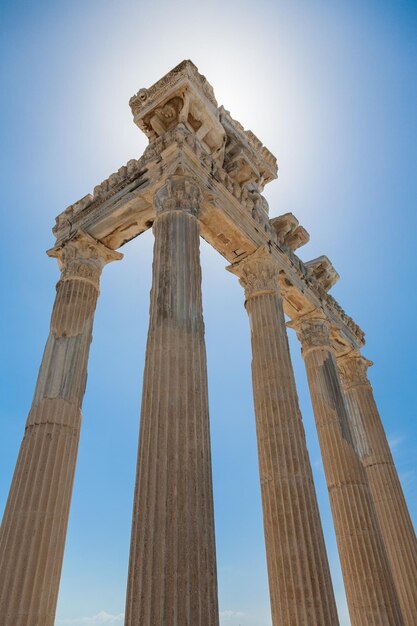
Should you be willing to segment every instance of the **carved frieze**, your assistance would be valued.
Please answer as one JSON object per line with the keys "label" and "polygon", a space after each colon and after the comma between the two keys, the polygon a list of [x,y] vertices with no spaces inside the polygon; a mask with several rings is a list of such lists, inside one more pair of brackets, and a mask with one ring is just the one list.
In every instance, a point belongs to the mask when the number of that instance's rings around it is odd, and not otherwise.
{"label": "carved frieze", "polygon": [[245,185],[250,189],[254,189],[258,191],[262,191],[265,185],[277,177],[277,163],[276,159],[272,154],[252,132],[244,129],[242,125],[231,117],[230,113],[223,106],[219,108],[220,117],[220,121],[226,132],[226,143],[224,163],[224,168],[234,182],[241,186]]}
{"label": "carved frieze", "polygon": [[191,60],[184,60],[155,83],[148,89],[140,89],[130,100],[129,104],[134,115],[139,114],[147,103],[152,103],[158,100],[161,92],[168,91],[172,89],[186,77],[201,90],[206,98],[213,106],[217,108],[217,103],[212,86],[203,75],[199,73],[197,68]]}
{"label": "carved frieze", "polygon": [[350,316],[346,314],[344,310],[331,294],[326,293],[324,296],[324,302],[327,307],[334,312],[337,317],[339,317],[357,339],[358,343],[362,346],[365,342],[365,334],[363,330],[358,326]]}
{"label": "carved frieze", "polygon": [[145,165],[147,160],[144,156],[138,160],[134,159],[129,160],[126,166],[122,166],[118,171],[112,174],[100,184],[95,186],[92,194],[88,194],[83,198],[70,206],[56,217],[53,232],[59,239],[59,231],[69,227],[70,231],[73,225],[78,219],[96,209],[100,204],[137,178],[141,185],[145,185],[148,180],[146,176],[147,172]]}

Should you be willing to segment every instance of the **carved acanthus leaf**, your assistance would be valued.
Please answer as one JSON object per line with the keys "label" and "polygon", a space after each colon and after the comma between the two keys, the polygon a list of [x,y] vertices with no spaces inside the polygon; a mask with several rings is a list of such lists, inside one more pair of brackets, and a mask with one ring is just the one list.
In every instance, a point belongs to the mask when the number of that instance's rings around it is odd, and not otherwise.
{"label": "carved acanthus leaf", "polygon": [[102,269],[107,263],[124,258],[122,254],[108,248],[102,243],[97,241],[87,233],[78,230],[72,237],[65,242],[47,252],[50,257],[57,258],[61,273],[61,280],[77,279],[84,280],[92,283],[98,288],[99,281]]}
{"label": "carved acanthus leaf", "polygon": [[246,300],[260,295],[269,294],[279,294],[279,288],[278,279],[280,268],[276,261],[266,248],[261,248],[238,263],[230,265],[226,269],[239,277],[239,282],[244,287]]}
{"label": "carved acanthus leaf", "polygon": [[370,384],[367,374],[368,368],[374,364],[356,351],[337,359],[340,375],[344,388],[348,389],[355,386],[364,385],[370,385]]}
{"label": "carved acanthus leaf", "polygon": [[295,330],[302,346],[302,351],[304,355],[312,349],[321,348],[331,349],[331,339],[330,335],[331,325],[319,309],[308,314],[292,320],[287,325]]}
{"label": "carved acanthus leaf", "polygon": [[172,176],[167,179],[166,184],[155,193],[154,200],[157,214],[167,211],[178,210],[187,212],[194,216],[198,216],[201,198],[201,192],[199,188],[193,180],[184,176]]}

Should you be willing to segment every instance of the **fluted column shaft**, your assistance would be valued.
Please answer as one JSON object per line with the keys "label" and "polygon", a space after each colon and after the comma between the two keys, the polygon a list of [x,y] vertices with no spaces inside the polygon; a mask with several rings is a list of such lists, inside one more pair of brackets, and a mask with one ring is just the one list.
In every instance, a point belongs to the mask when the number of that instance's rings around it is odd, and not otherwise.
{"label": "fluted column shaft", "polygon": [[352,626],[398,626],[403,624],[392,577],[379,528],[365,471],[355,450],[336,363],[330,339],[330,325],[327,320],[315,317],[301,319],[295,326],[301,341],[328,488],[351,622]]}
{"label": "fluted column shaft", "polygon": [[57,293],[51,320],[51,327],[40,370],[32,406],[29,414],[3,519],[0,535],[0,622],[3,626],[53,626],[54,622],[81,423],[81,406],[85,388],[88,356],[92,333],[93,318],[99,291],[99,277],[105,262],[122,257],[85,234],[79,233],[62,247],[51,250],[48,254],[58,258],[61,269],[61,278],[57,286]]}
{"label": "fluted column shaft", "polygon": [[316,496],[290,356],[281,295],[278,286],[279,267],[265,249],[259,251],[228,269],[239,276],[241,284],[245,287],[246,307],[250,319],[252,351],[252,373],[265,537],[273,626],[337,626],[338,619]]}
{"label": "fluted column shaft", "polygon": [[157,215],[153,229],[155,238],[149,327],[144,376],[136,486],[134,504],[125,625],[130,626],[219,626],[218,609],[207,382],[206,360],[201,292],[201,273],[199,251],[199,224],[197,218],[199,191],[189,179],[173,177],[155,196]]}
{"label": "fluted column shaft", "polygon": [[341,376],[355,435],[357,451],[364,465],[384,543],[390,564],[404,620],[405,626],[415,626],[417,622],[417,540],[386,436],[374,398],[372,388],[367,375],[367,368],[372,363],[357,353],[338,359]]}

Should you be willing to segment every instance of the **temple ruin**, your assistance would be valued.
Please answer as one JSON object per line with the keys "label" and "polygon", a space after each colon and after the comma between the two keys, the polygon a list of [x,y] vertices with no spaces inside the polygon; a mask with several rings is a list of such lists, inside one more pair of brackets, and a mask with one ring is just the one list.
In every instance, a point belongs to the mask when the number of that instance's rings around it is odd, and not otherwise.
{"label": "temple ruin", "polygon": [[340,277],[326,255],[304,263],[296,253],[310,238],[306,230],[291,213],[272,218],[262,189],[277,176],[277,160],[252,132],[244,129],[216,99],[212,88],[191,61],[184,61],[152,86],[141,90],[129,100],[135,123],[150,141],[141,158],[133,159],[56,217],[55,245],[47,254],[57,259],[60,273],[50,330],[2,524],[0,543],[0,622],[2,626],[54,626],[55,615],[81,423],[81,409],[101,272],[107,263],[123,259],[119,248],[152,227],[155,238],[149,325],[145,365],[125,619],[125,626],[215,626],[219,625],[205,343],[201,293],[200,236],[225,258],[242,286],[251,329],[253,386],[266,549],[273,626],[338,626],[338,617],[288,344],[287,326],[295,330],[301,343],[317,427],[352,626],[415,626],[417,622],[417,541],[367,374],[370,363],[362,354],[364,333],[328,292]]}

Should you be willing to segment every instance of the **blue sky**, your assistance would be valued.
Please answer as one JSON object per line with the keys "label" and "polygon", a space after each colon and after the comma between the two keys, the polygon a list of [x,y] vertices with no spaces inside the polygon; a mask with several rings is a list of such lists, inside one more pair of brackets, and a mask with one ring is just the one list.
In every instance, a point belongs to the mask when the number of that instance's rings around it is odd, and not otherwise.
{"label": "blue sky", "polygon": [[[417,4],[400,1],[359,2],[299,1],[220,2],[99,0],[49,1],[0,2],[1,116],[2,240],[0,272],[3,296],[1,332],[0,481],[0,513],[4,507],[48,329],[58,271],[55,263],[43,253],[54,244],[51,232],[55,216],[130,159],[141,155],[147,142],[132,122],[128,100],[140,87],[150,85],[184,58],[191,58],[214,87],[218,101],[248,128],[252,129],[277,156],[281,174],[266,190],[272,217],[291,210],[311,234],[311,242],[299,252],[304,261],[326,253],[342,277],[331,292],[367,333],[366,356],[376,362],[370,374],[413,519],[417,522],[416,322],[416,274],[417,100]],[[122,624],[126,578],[144,353],[148,321],[152,236],[149,232],[124,247],[125,260],[105,267],[92,344],[83,425],[56,625]],[[204,305],[208,357],[220,605],[223,626],[270,626],[250,372],[250,340],[242,290],[234,276],[224,270],[226,262],[202,241]],[[297,341],[290,330],[290,344],[342,626],[349,625],[327,495],[304,368]]]}

